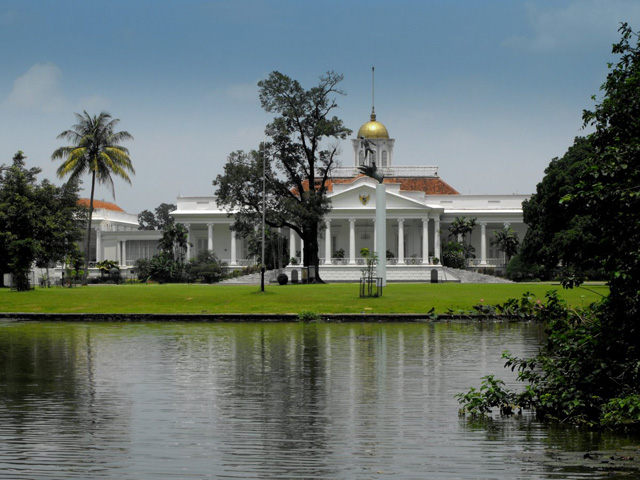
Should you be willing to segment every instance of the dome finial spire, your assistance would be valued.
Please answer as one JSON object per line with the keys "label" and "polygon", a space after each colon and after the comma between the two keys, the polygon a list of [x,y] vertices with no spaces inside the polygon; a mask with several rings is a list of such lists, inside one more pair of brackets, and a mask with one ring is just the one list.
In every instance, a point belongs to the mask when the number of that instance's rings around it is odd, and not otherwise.
{"label": "dome finial spire", "polygon": [[375,108],[375,85],[374,81],[375,73],[375,68],[376,67],[372,66],[372,106],[371,121],[376,121]]}

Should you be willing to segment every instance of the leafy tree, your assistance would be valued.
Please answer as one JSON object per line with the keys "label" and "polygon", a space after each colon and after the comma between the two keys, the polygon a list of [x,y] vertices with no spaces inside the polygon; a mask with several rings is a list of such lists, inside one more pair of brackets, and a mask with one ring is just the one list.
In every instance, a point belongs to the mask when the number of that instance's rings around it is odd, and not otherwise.
{"label": "leafy tree", "polygon": [[143,210],[138,216],[139,226],[139,230],[164,230],[174,223],[174,218],[170,216],[170,213],[176,209],[176,205],[172,204],[162,203],[155,209],[155,214],[148,210]]}
{"label": "leafy tree", "polygon": [[[590,255],[592,261],[603,268],[610,290],[609,296],[581,313],[562,307],[553,296],[540,312],[548,327],[546,343],[535,358],[522,359],[506,354],[507,366],[518,371],[519,379],[530,384],[517,400],[534,407],[540,415],[569,423],[640,430],[640,324],[640,146],[640,40],[627,24],[621,24],[621,41],[613,46],[613,52],[619,55],[618,63],[610,65],[610,71],[602,87],[603,97],[593,110],[584,110],[583,117],[585,124],[595,129],[588,139],[591,151],[574,187],[560,199],[560,203],[577,215],[589,216],[594,242],[583,246],[577,243],[573,246],[580,251],[567,254],[567,261],[577,268],[583,268],[585,258]],[[565,286],[575,286],[578,281],[566,281]],[[635,47],[629,43],[633,38],[636,42]]]}
{"label": "leafy tree", "polygon": [[[265,229],[265,266],[267,270],[280,269],[285,267],[290,262],[289,248],[289,244],[281,233],[276,229],[267,226]],[[262,231],[253,230],[246,236],[247,242],[248,252],[250,256],[260,257],[262,248]]]}
{"label": "leafy tree", "polygon": [[158,226],[155,216],[151,211],[145,209],[138,214],[139,230],[156,230]]}
{"label": "leafy tree", "polygon": [[465,249],[462,244],[452,241],[448,241],[442,248],[441,256],[441,260],[443,265],[451,268],[464,269],[466,265]]}
{"label": "leafy tree", "polygon": [[34,234],[40,244],[34,261],[37,267],[47,269],[58,262],[62,263],[70,251],[74,249],[75,245],[82,237],[82,230],[83,222],[86,221],[85,210],[78,206],[78,193],[79,189],[78,182],[67,182],[59,187],[54,185],[47,180],[43,180],[41,184],[35,191],[35,200],[39,209],[39,221]]}
{"label": "leafy tree", "polygon": [[506,277],[511,280],[518,281],[523,281],[532,280],[539,278],[540,274],[538,265],[529,263],[523,262],[520,255],[514,255],[507,264],[506,271]]}
{"label": "leafy tree", "polygon": [[85,110],[83,115],[76,113],[77,123],[71,129],[63,131],[58,137],[69,140],[74,145],[57,148],[52,155],[52,160],[62,159],[63,163],[57,170],[57,174],[61,179],[69,174],[71,180],[76,180],[87,173],[91,173],[91,189],[86,236],[84,283],[87,282],[91,234],[92,230],[91,226],[95,186],[96,182],[109,185],[115,199],[115,190],[113,182],[114,175],[130,183],[129,173],[135,173],[128,150],[119,144],[124,141],[134,139],[127,131],[116,132],[115,129],[119,123],[119,119],[112,119],[111,115],[105,112],[92,117]]}
{"label": "leafy tree", "polygon": [[505,264],[508,264],[512,257],[518,253],[519,244],[520,244],[517,233],[509,227],[506,227],[501,230],[494,231],[494,237],[492,244],[498,247],[505,255]]}
{"label": "leafy tree", "polygon": [[29,289],[30,285],[28,276],[36,256],[38,245],[34,235],[34,222],[38,214],[38,207],[34,201],[36,176],[41,170],[34,168],[26,170],[23,152],[19,151],[13,158],[13,165],[5,170],[2,177],[2,187],[0,191],[0,237],[2,257],[13,277],[13,282],[18,291],[25,291]]}
{"label": "leafy tree", "polygon": [[593,164],[594,149],[590,138],[578,137],[562,158],[554,158],[545,170],[545,176],[537,186],[536,193],[523,203],[523,218],[528,228],[522,243],[521,256],[524,263],[542,266],[542,276],[547,278],[558,275],[582,277],[589,274],[596,275],[601,266],[596,257],[599,241],[595,234],[596,221],[591,212],[578,202],[571,203],[563,201],[564,198],[577,192],[578,186],[584,174]]}
{"label": "leafy tree", "polygon": [[279,72],[272,72],[267,78],[259,83],[261,104],[264,110],[277,116],[267,126],[265,131],[271,141],[261,145],[259,151],[235,152],[230,155],[223,174],[213,181],[220,206],[235,211],[235,222],[233,227],[239,234],[247,236],[262,219],[262,195],[263,159],[266,164],[265,170],[267,201],[265,218],[266,224],[273,228],[288,227],[297,233],[305,243],[303,265],[314,266],[317,273],[316,281],[321,281],[319,273],[319,246],[318,242],[319,226],[323,218],[330,210],[330,203],[326,197],[330,172],[335,163],[339,149],[337,144],[326,143],[346,138],[351,132],[338,117],[330,116],[337,105],[334,97],[344,93],[337,87],[344,77],[333,72],[329,72],[322,76],[318,85],[306,90],[298,82]]}
{"label": "leafy tree", "polygon": [[76,220],[79,210],[77,206],[77,184],[71,182],[58,188],[45,180],[38,186],[37,176],[40,172],[39,168],[26,169],[24,155],[20,150],[14,157],[12,167],[2,167],[0,174],[0,265],[2,271],[11,270],[16,288],[21,291],[28,290],[30,285],[28,276],[35,262],[39,267],[48,267],[51,263],[63,260],[75,247],[75,242],[81,233]]}
{"label": "leafy tree", "polygon": [[470,242],[467,242],[467,236],[471,234],[475,227],[477,222],[476,218],[468,218],[464,217],[456,217],[449,227],[450,237],[455,236],[459,241],[463,252],[465,264],[462,268],[466,266],[469,258],[474,258],[474,249]]}
{"label": "leafy tree", "polygon": [[158,242],[160,251],[174,261],[183,265],[187,250],[187,246],[190,245],[188,241],[188,230],[183,224],[177,223],[179,224],[172,224],[165,229],[161,238]]}

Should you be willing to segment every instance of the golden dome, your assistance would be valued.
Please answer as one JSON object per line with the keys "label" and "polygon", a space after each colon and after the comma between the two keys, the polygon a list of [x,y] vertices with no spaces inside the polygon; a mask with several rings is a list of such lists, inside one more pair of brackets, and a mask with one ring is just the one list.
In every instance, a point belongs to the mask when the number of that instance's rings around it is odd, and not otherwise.
{"label": "golden dome", "polygon": [[370,121],[362,125],[359,130],[357,136],[359,138],[364,137],[370,139],[389,139],[389,135],[387,130],[385,126],[379,122],[376,121],[376,115],[372,112]]}

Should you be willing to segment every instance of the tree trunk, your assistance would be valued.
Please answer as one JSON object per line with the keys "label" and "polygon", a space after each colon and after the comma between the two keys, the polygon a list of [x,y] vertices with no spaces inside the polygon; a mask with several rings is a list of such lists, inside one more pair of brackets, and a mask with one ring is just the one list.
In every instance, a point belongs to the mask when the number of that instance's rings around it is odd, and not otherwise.
{"label": "tree trunk", "polygon": [[305,266],[312,266],[315,270],[315,275],[313,283],[324,283],[320,276],[319,267],[319,254],[318,231],[318,224],[314,222],[314,223],[309,229],[308,241],[305,242]]}
{"label": "tree trunk", "polygon": [[89,263],[89,256],[91,235],[92,227],[91,229],[92,219],[93,207],[95,184],[95,170],[92,173],[92,179],[90,199],[89,210],[89,215],[87,227],[87,236],[85,250],[85,268],[83,278],[83,285],[88,285]]}

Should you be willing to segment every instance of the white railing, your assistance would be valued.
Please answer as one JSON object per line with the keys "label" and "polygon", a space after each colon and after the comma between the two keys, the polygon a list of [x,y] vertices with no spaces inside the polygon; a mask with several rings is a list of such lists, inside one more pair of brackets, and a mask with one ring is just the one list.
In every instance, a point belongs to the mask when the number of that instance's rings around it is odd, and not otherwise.
{"label": "white railing", "polygon": [[503,259],[501,258],[486,258],[486,262],[485,264],[481,264],[481,259],[477,258],[473,259],[469,259],[469,265],[472,266],[485,266],[504,267],[505,263]]}
{"label": "white railing", "polygon": [[[347,258],[330,258],[332,259],[320,258],[320,265],[350,265],[350,260]],[[423,257],[404,257],[404,265],[432,265],[429,261],[425,262]],[[366,265],[366,258],[362,257],[355,257],[355,265]],[[401,264],[397,258],[391,258],[386,260],[386,265],[396,265]]]}

